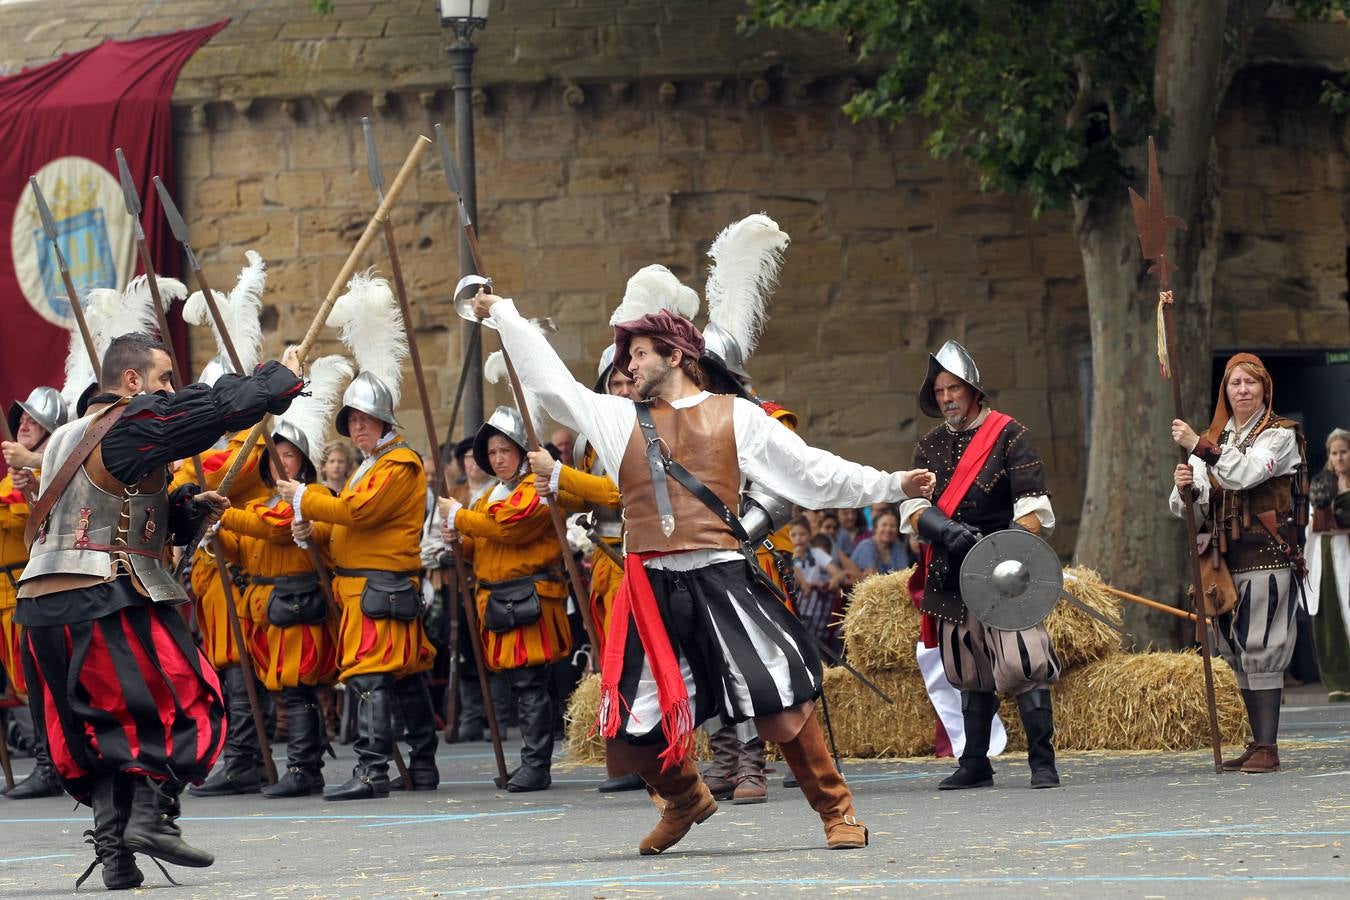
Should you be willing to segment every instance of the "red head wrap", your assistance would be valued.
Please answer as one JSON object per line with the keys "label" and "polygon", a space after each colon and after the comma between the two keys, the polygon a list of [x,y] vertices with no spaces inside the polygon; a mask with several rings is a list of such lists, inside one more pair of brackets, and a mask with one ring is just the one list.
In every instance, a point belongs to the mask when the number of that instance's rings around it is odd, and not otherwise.
{"label": "red head wrap", "polygon": [[660,340],[681,351],[686,357],[696,361],[701,358],[704,348],[704,339],[698,328],[689,320],[662,309],[659,313],[647,314],[638,319],[614,325],[614,342],[616,350],[614,360],[615,369],[628,375],[631,362],[629,345],[632,338],[642,336]]}

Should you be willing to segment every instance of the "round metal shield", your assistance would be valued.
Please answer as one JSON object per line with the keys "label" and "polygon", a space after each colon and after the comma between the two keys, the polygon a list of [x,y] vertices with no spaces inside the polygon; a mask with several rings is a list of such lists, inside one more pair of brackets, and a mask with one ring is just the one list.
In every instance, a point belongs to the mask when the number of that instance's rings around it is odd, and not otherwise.
{"label": "round metal shield", "polygon": [[960,587],[962,600],[975,617],[988,627],[1010,631],[1025,629],[1041,623],[1058,602],[1063,586],[1063,574],[1058,556],[1046,542],[1032,533],[1019,529],[1008,529],[985,536],[966,555],[960,570]]}

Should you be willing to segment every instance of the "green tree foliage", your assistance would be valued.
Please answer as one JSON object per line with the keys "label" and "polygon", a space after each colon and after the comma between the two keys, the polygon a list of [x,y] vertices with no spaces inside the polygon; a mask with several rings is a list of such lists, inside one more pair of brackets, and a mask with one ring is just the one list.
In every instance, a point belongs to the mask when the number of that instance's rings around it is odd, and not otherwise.
{"label": "green tree foliage", "polygon": [[[751,0],[745,27],[808,28],[841,34],[861,63],[881,72],[873,85],[859,91],[844,107],[849,116],[895,122],[917,114],[933,123],[926,143],[938,158],[958,153],[975,166],[983,189],[1027,192],[1039,210],[1063,207],[1074,197],[1092,197],[1116,190],[1127,173],[1121,152],[1167,124],[1156,121],[1151,87],[1161,16],[1161,0]],[[1314,17],[1347,9],[1348,0],[1299,0],[1292,5],[1301,16]]]}

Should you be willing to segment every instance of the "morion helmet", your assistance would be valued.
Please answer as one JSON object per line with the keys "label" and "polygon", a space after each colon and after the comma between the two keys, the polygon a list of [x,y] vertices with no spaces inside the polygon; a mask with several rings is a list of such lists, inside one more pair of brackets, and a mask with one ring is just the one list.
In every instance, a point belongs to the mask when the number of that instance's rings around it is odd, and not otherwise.
{"label": "morion helmet", "polygon": [[984,399],[987,395],[982,385],[979,370],[970,354],[960,343],[949,339],[935,355],[930,354],[927,373],[919,393],[920,408],[927,415],[934,418],[943,418],[935,396],[934,384],[938,375],[945,370],[967,384]]}

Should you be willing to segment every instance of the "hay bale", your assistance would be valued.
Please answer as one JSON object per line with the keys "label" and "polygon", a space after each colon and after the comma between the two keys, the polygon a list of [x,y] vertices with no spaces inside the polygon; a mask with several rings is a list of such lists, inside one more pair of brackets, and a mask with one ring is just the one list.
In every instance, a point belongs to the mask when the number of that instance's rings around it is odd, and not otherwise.
{"label": "hay bale", "polygon": [[[1117,653],[1066,674],[1054,688],[1056,747],[1067,750],[1195,750],[1210,746],[1202,660],[1197,652]],[[1221,737],[1225,744],[1242,744],[1246,734],[1246,715],[1233,671],[1217,657],[1213,663],[1216,699]]]}
{"label": "hay bale", "polygon": [[839,751],[843,756],[858,758],[890,758],[932,754],[935,731],[936,715],[928,699],[923,682],[917,672],[875,671],[867,673],[896,703],[889,705],[842,668],[830,667],[824,671],[824,687],[827,697],[832,726]]}
{"label": "hay bale", "polygon": [[[1113,654],[1121,652],[1123,635],[1068,603],[1061,601],[1047,618],[1045,624],[1055,651],[1065,671],[1103,659]],[[1103,581],[1098,573],[1085,567],[1072,567],[1064,569],[1064,589],[1077,599],[1117,624],[1122,624],[1120,601],[1105,591]]]}
{"label": "hay bale", "polygon": [[858,583],[851,592],[847,603],[842,626],[845,653],[850,663],[865,673],[899,672],[918,676],[918,669],[914,651],[920,635],[921,616],[913,605],[906,585],[915,568],[911,567],[902,572],[871,576]]}
{"label": "hay bale", "polygon": [[[579,681],[569,699],[564,716],[567,762],[577,764],[590,764],[603,765],[605,761],[604,740],[595,728],[598,715],[601,679],[598,673],[592,673]],[[695,758],[701,760],[711,759],[711,752],[707,733],[701,729],[695,734]]]}
{"label": "hay bale", "polygon": [[597,720],[601,680],[599,674],[591,673],[578,682],[568,702],[564,717],[567,754],[569,762],[588,764],[603,764],[605,760],[604,741],[594,727]]}

